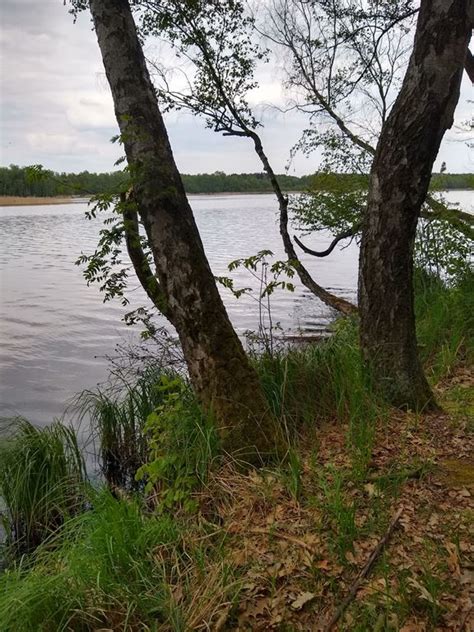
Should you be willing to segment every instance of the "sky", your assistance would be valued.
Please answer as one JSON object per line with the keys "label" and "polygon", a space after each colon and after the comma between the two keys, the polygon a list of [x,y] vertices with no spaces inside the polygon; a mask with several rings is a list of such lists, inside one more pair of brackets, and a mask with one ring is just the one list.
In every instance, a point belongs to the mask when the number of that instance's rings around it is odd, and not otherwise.
{"label": "sky", "polygon": [[[39,164],[56,171],[110,171],[122,153],[121,148],[109,141],[117,132],[112,101],[104,73],[96,39],[88,14],[81,14],[75,24],[62,0],[0,0],[0,82],[0,165],[18,164],[23,165]],[[247,139],[225,138],[205,129],[203,123],[185,113],[170,113],[165,119],[178,167],[183,173],[201,173],[219,170],[229,173],[261,171],[261,166]],[[293,113],[283,114],[271,108],[264,108],[263,113],[264,126],[262,133],[264,144],[276,171],[283,172],[288,163],[291,148],[298,139],[305,125],[304,117]],[[468,148],[456,125],[445,136],[435,168],[445,161],[449,172],[474,172],[474,150]],[[264,102],[275,101],[284,103],[279,81],[279,67],[267,67],[258,96]],[[461,96],[456,113],[457,123],[472,117],[473,87],[464,72]],[[298,175],[317,171],[320,156],[315,154],[307,158],[299,155],[292,163],[289,172]]]}

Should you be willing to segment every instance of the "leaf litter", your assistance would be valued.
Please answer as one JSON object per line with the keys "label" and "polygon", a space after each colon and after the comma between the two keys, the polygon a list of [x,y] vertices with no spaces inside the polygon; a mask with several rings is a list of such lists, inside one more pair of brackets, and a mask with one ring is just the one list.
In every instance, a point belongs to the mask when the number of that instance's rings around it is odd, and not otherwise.
{"label": "leaf litter", "polygon": [[[363,481],[354,476],[345,438],[348,429],[336,421],[319,428],[317,455],[303,438],[298,449],[301,456],[301,493],[296,501],[279,471],[252,471],[246,474],[229,465],[214,475],[199,499],[202,512],[226,534],[224,554],[240,578],[240,592],[221,629],[239,632],[267,630],[321,631],[347,595],[397,510],[402,510],[397,525],[361,586],[333,630],[390,630],[402,632],[449,632],[474,631],[474,543],[472,537],[474,498],[474,481],[467,477],[449,476],[446,471],[447,462],[457,470],[471,471],[474,440],[470,415],[439,413],[421,416],[393,411],[389,418],[379,421],[369,467]],[[332,492],[336,498],[335,509],[328,511],[328,497]],[[449,396],[449,382],[438,393],[441,400]],[[353,520],[344,517],[348,508],[354,511]],[[337,488],[338,477],[344,482]]]}

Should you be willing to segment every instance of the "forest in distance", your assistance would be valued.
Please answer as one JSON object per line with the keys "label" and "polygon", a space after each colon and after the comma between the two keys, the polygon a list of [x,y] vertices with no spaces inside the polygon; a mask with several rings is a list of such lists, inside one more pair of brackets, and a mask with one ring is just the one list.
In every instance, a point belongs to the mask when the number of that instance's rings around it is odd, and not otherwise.
{"label": "forest in distance", "polygon": [[[34,177],[38,170],[31,167],[11,165],[7,167],[0,167],[0,196],[10,196],[25,197],[82,196],[113,193],[128,182],[128,175],[126,171],[115,171],[103,173],[96,173],[85,171],[78,173],[61,173],[41,168],[41,177]],[[265,173],[242,173],[226,174],[220,170],[213,173],[181,174],[186,192],[190,194],[235,193],[272,193],[272,185]],[[287,192],[295,192],[311,190],[325,190],[332,185],[336,176],[340,183],[349,188],[368,188],[369,175],[345,173],[336,174],[321,173],[298,176],[281,174],[277,176],[283,190]],[[457,190],[474,190],[474,173],[434,173],[431,180],[431,189],[440,191]]]}

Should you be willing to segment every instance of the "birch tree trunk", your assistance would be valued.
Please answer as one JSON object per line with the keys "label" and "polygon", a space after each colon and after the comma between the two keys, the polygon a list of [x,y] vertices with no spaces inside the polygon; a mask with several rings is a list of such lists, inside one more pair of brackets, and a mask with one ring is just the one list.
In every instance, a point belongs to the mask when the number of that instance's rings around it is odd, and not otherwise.
{"label": "birch tree trunk", "polygon": [[[212,413],[217,423],[224,449],[254,460],[273,451],[281,443],[274,418],[270,413],[258,379],[231,324],[216,286],[174,158],[138,37],[128,0],[90,0],[90,7],[107,77],[112,93],[117,118],[133,182],[133,197],[145,228],[152,251],[158,279],[152,295],[160,295],[156,302],[178,332],[194,389],[205,409]],[[141,277],[151,277],[143,268]]]}
{"label": "birch tree trunk", "polygon": [[361,346],[367,362],[372,365],[377,385],[394,405],[418,409],[435,406],[434,398],[423,371],[417,351],[412,277],[414,240],[420,210],[427,193],[433,165],[445,131],[451,127],[455,108],[459,98],[460,86],[473,20],[474,0],[421,0],[413,51],[401,90],[380,136],[371,172],[367,210],[364,219],[360,256],[359,281],[359,297]]}

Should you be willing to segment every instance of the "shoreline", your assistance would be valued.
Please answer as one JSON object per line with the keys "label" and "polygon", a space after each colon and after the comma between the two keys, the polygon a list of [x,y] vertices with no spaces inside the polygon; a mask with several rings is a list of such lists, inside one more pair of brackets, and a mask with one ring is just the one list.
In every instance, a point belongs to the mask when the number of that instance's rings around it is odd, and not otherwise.
{"label": "shoreline", "polygon": [[28,196],[24,197],[18,196],[0,196],[0,207],[17,206],[47,205],[58,204],[67,204],[83,202],[86,198],[76,198],[71,196],[51,197],[40,197]]}
{"label": "shoreline", "polygon": [[[88,202],[89,198],[85,196],[83,197],[66,196],[60,197],[40,197],[28,196],[24,197],[18,196],[0,196],[0,207],[17,206],[45,205],[60,204],[71,204]],[[222,197],[231,197],[253,195],[273,195],[272,191],[243,191],[241,192],[213,192],[187,193],[187,197],[201,197],[205,196]],[[302,193],[302,191],[286,191],[285,194],[297,194]]]}
{"label": "shoreline", "polygon": [[[17,206],[47,205],[58,204],[71,204],[87,202],[89,198],[83,197],[64,196],[60,197],[10,196],[0,196],[0,207]],[[213,192],[187,193],[188,197],[216,196],[223,197],[230,197],[252,195],[272,195],[273,191],[247,191],[243,192]],[[284,193],[293,194],[301,193],[301,191],[290,191]]]}
{"label": "shoreline", "polygon": [[[86,196],[55,196],[49,197],[27,196],[0,196],[0,207],[19,206],[24,206],[72,204],[88,202],[90,198]],[[202,197],[206,196],[219,197],[231,197],[255,195],[272,195],[273,191],[237,191],[233,192],[229,191],[225,192],[199,192],[187,193],[187,197]],[[471,189],[449,189],[444,192],[458,192],[471,191]],[[300,190],[297,191],[284,191],[285,195],[300,194],[304,192]]]}

